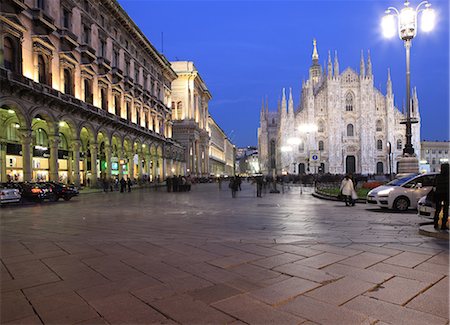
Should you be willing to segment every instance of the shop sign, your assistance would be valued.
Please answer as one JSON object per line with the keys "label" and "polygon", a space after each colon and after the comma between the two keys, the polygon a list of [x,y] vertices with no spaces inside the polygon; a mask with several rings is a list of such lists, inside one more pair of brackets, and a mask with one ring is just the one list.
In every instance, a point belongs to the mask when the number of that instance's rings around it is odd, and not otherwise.
{"label": "shop sign", "polygon": [[22,154],[22,145],[20,144],[11,143],[7,143],[6,150],[6,154],[8,155],[12,155],[21,156]]}
{"label": "shop sign", "polygon": [[58,159],[69,159],[70,153],[68,150],[58,150]]}

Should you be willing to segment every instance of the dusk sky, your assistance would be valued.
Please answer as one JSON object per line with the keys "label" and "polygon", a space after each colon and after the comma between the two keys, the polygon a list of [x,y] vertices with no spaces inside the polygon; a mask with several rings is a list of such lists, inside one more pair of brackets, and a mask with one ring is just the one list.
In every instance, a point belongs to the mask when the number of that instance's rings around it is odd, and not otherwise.
{"label": "dusk sky", "polygon": [[[209,112],[237,147],[257,145],[257,131],[262,98],[268,96],[270,110],[275,111],[283,88],[292,87],[295,107],[299,104],[302,79],[308,79],[308,70],[311,63],[312,39],[317,38],[319,61],[322,65],[326,62],[329,50],[338,52],[340,71],[350,67],[359,72],[360,52],[364,50],[365,60],[369,49],[373,66],[374,84],[385,95],[387,71],[390,67],[396,106],[400,108],[405,100],[405,52],[403,43],[399,38],[383,39],[381,31],[380,22],[386,8],[390,6],[401,8],[404,2],[398,0],[384,1],[361,0],[357,1],[183,1],[118,0],[125,10],[156,48],[166,56],[169,61],[186,60],[194,62],[213,97],[209,104]],[[421,140],[449,140],[449,5],[447,0],[432,0],[432,5],[438,16],[437,26],[430,34],[419,31],[413,42],[411,53],[411,85],[417,87],[422,123]],[[415,7],[420,1],[412,1]],[[163,49],[161,40],[163,32]]]}

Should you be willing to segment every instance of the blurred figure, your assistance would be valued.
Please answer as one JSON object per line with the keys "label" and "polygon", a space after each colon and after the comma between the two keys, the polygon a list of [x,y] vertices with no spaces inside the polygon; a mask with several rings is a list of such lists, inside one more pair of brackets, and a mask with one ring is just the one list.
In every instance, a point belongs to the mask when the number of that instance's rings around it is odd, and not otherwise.
{"label": "blurred figure", "polygon": [[443,208],[443,217],[441,226],[441,230],[446,230],[448,229],[446,225],[448,220],[449,198],[449,164],[447,163],[441,165],[441,173],[436,176],[435,181],[435,191],[434,196],[435,204],[434,227],[436,229],[438,229],[438,225],[439,217],[441,211]]}
{"label": "blurred figure", "polygon": [[351,176],[347,174],[344,178],[341,183],[340,190],[342,195],[343,195],[346,206],[353,206],[355,205],[355,201],[353,198],[356,194]]}

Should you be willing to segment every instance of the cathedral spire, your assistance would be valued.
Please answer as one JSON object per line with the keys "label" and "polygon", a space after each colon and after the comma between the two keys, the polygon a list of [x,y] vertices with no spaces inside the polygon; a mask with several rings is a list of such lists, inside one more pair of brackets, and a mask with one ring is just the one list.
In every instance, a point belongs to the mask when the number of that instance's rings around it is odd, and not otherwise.
{"label": "cathedral spire", "polygon": [[337,77],[339,76],[339,67],[338,58],[337,51],[335,51],[334,64],[334,76]]}
{"label": "cathedral spire", "polygon": [[269,108],[268,101],[268,97],[266,94],[266,108],[265,109],[266,115],[268,118]]}
{"label": "cathedral spire", "polygon": [[293,97],[292,94],[292,88],[290,87],[289,91],[288,108],[288,115],[292,117],[293,117],[294,113]]}
{"label": "cathedral spire", "polygon": [[367,75],[368,77],[372,77],[372,65],[370,55],[370,50],[368,50],[367,68]]}
{"label": "cathedral spire", "polygon": [[328,53],[328,62],[327,66],[328,74],[328,78],[332,78],[333,76],[332,63],[331,58],[331,54],[329,50]]}
{"label": "cathedral spire", "polygon": [[392,96],[392,85],[390,73],[390,69],[388,67],[388,77],[386,87],[387,94],[388,96]]}
{"label": "cathedral spire", "polygon": [[313,52],[312,57],[313,63],[316,62],[318,62],[318,59],[319,57],[316,45],[317,43],[315,37],[313,40]]}
{"label": "cathedral spire", "polygon": [[418,117],[419,115],[419,103],[417,94],[417,90],[415,86],[413,89],[412,104],[412,110],[411,115],[415,117]]}
{"label": "cathedral spire", "polygon": [[260,118],[261,120],[265,118],[265,112],[264,108],[265,108],[264,98],[263,97],[262,102],[260,116]]}
{"label": "cathedral spire", "polygon": [[283,88],[282,93],[281,111],[282,116],[286,114],[287,110],[287,104],[286,99],[285,88]]}
{"label": "cathedral spire", "polygon": [[361,50],[360,68],[360,76],[363,77],[365,76],[365,68],[364,59],[363,50]]}

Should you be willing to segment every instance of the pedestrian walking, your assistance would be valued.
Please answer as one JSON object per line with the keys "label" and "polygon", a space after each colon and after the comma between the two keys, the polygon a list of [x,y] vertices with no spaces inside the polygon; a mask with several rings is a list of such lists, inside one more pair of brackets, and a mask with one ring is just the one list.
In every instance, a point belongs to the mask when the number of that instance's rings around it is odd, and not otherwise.
{"label": "pedestrian walking", "polygon": [[232,198],[236,198],[236,194],[239,188],[238,181],[236,177],[232,177],[230,180],[229,186],[230,190],[231,188]]}
{"label": "pedestrian walking", "polygon": [[126,182],[124,178],[122,177],[120,181],[120,192],[123,193],[125,191],[126,187]]}
{"label": "pedestrian walking", "polygon": [[128,192],[131,192],[131,188],[132,184],[131,178],[128,178],[127,180]]}
{"label": "pedestrian walking", "polygon": [[167,192],[171,192],[172,190],[173,181],[172,176],[171,178],[170,176],[166,178]]}
{"label": "pedestrian walking", "polygon": [[263,180],[263,177],[261,176],[257,176],[256,179],[257,195],[257,197],[262,197]]}
{"label": "pedestrian walking", "polygon": [[222,177],[219,176],[218,179],[219,190],[223,189],[222,188]]}
{"label": "pedestrian walking", "polygon": [[442,216],[441,230],[448,230],[447,223],[448,218],[449,202],[449,165],[449,163],[441,164],[441,172],[436,176],[435,181],[434,200],[435,204],[434,227],[436,229],[438,229],[438,223],[441,210],[443,210],[442,212],[443,218]]}
{"label": "pedestrian walking", "polygon": [[354,206],[355,204],[356,193],[354,188],[353,181],[350,175],[346,175],[344,179],[342,180],[340,188],[341,195],[344,197],[344,201],[347,207],[348,206]]}

